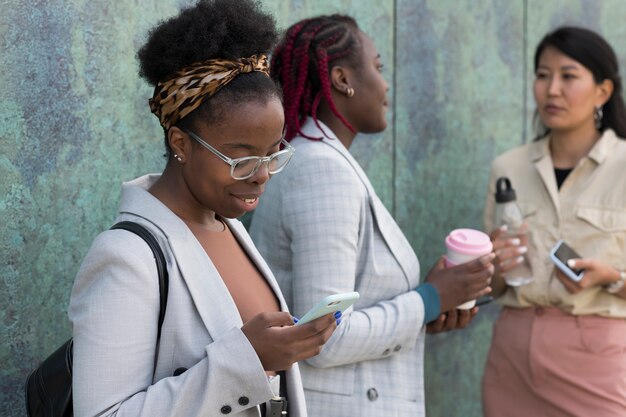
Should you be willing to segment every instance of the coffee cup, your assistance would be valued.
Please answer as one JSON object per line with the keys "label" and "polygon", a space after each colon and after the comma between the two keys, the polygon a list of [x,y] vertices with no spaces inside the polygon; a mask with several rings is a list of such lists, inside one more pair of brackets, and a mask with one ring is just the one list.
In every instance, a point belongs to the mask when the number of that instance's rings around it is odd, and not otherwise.
{"label": "coffee cup", "polygon": [[[491,252],[493,248],[492,243],[488,235],[483,232],[472,229],[462,228],[451,231],[445,239],[445,243],[447,250],[446,254],[444,258],[445,266],[449,267],[468,262]],[[459,309],[470,309],[475,306],[476,300],[471,300],[456,307]]]}

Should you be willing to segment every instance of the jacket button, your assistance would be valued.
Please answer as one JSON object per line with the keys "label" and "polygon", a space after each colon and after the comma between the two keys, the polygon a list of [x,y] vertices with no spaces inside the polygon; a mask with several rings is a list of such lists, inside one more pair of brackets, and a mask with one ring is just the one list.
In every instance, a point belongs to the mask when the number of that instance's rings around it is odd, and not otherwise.
{"label": "jacket button", "polygon": [[401,350],[401,345],[396,345],[393,350],[395,351],[393,352],[397,352]]}
{"label": "jacket button", "polygon": [[383,353],[384,356],[385,354],[385,356],[390,354],[391,350],[389,349],[385,349]]}
{"label": "jacket button", "polygon": [[238,399],[238,401],[239,405],[244,406],[245,406],[249,404],[249,398],[244,396],[243,396]]}
{"label": "jacket button", "polygon": [[376,401],[378,397],[378,393],[376,389],[374,388],[370,388],[367,392],[367,396],[370,401]]}
{"label": "jacket button", "polygon": [[232,408],[230,406],[226,405],[222,407],[220,411],[221,411],[222,414],[229,414],[232,410]]}

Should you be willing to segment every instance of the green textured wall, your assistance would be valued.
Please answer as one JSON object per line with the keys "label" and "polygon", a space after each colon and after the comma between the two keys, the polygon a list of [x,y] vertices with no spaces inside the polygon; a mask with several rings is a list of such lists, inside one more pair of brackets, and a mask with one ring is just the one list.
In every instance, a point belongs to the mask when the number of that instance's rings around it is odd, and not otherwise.
{"label": "green textured wall", "polygon": [[[147,171],[159,171],[163,165],[160,127],[146,106],[151,90],[138,78],[134,53],[143,42],[148,28],[191,1],[3,0],[0,18],[0,82],[4,93],[0,103],[0,377],[0,416],[22,416],[23,412],[22,383],[29,369],[70,335],[66,309],[73,278],[84,253],[94,236],[115,218],[120,183]],[[626,65],[626,3],[622,0],[263,0],[283,27],[310,15],[337,12],[352,14],[376,43],[385,64],[392,97],[391,125],[384,134],[359,138],[353,148],[386,205],[392,210],[417,252],[426,271],[443,249],[441,242],[448,230],[459,226],[480,227],[482,203],[490,159],[502,151],[523,142],[529,134],[533,104],[530,92],[532,54],[535,44],[546,31],[562,23],[580,24],[601,31],[617,50],[623,70]],[[468,330],[428,338],[426,361],[427,408],[429,417],[480,417],[480,380],[497,307],[486,307]]]}

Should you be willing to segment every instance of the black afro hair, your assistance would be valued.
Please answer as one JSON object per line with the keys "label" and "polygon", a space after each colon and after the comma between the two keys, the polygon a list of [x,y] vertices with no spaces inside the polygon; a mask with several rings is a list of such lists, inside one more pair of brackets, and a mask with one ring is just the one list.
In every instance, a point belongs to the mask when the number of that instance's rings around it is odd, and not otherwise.
{"label": "black afro hair", "polygon": [[[259,3],[254,0],[200,0],[196,5],[182,10],[179,14],[158,24],[150,33],[146,44],[138,51],[137,56],[140,63],[140,75],[154,86],[173,77],[178,71],[192,64],[215,58],[230,59],[246,58],[253,55],[268,54],[277,41],[278,35],[274,18],[261,10]],[[200,123],[218,123],[229,108],[245,101],[264,103],[271,99],[283,100],[280,88],[271,78],[257,71],[239,75],[175,125],[183,130],[194,129]],[[165,134],[166,156],[170,153],[166,130]]]}
{"label": "black afro hair", "polygon": [[268,53],[276,42],[278,36],[275,21],[272,16],[261,11],[259,3],[252,0],[201,0],[194,6],[183,10],[176,16],[162,22],[151,31],[147,43],[137,52],[140,65],[140,75],[153,85],[170,78],[179,70],[194,63],[216,58],[236,59],[262,53]]}

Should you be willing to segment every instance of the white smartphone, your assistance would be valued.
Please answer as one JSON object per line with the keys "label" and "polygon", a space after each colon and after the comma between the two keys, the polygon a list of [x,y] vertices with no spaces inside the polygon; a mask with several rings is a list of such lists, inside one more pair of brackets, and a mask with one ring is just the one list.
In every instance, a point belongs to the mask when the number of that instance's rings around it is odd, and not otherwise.
{"label": "white smartphone", "polygon": [[360,296],[358,292],[349,292],[347,293],[335,294],[327,296],[300,318],[296,325],[301,325],[309,322],[330,313],[334,313],[338,311],[344,312],[348,308],[354,304],[358,300]]}
{"label": "white smartphone", "polygon": [[584,270],[580,269],[573,269],[569,267],[567,263],[569,259],[577,259],[582,257],[562,240],[559,240],[555,246],[552,249],[550,253],[550,257],[554,264],[567,276],[574,281],[578,282],[584,277]]}

